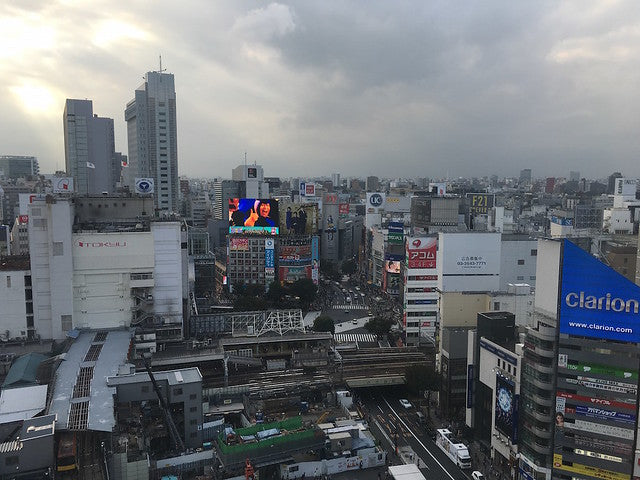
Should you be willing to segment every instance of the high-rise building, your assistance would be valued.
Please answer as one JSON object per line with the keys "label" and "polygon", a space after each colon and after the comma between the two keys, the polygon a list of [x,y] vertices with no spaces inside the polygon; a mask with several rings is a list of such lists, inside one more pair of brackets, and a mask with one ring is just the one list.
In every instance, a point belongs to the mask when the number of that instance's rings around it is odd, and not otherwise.
{"label": "high-rise building", "polygon": [[114,167],[115,157],[114,126],[113,119],[100,117],[94,114],[91,100],[66,99],[63,120],[65,152],[65,166],[67,174],[74,178],[75,191],[80,194],[88,194],[115,193],[116,184],[119,180],[119,170],[115,171]]}
{"label": "high-rise building", "polygon": [[244,164],[238,166],[232,170],[232,180],[240,182],[244,185],[244,190],[242,193],[242,197],[247,198],[269,198],[269,183],[265,182],[263,167],[259,165],[248,165]]}
{"label": "high-rise building", "polygon": [[581,177],[580,176],[580,172],[578,171],[570,171],[569,176],[569,181],[574,181],[579,182]]}
{"label": "high-rise building", "polygon": [[366,179],[366,191],[370,192],[374,192],[379,190],[380,187],[379,182],[379,178],[376,176],[368,176]]}
{"label": "high-rise building", "polygon": [[133,192],[137,178],[152,178],[154,182],[154,191],[155,207],[162,211],[179,211],[179,190],[176,113],[176,97],[174,81],[174,75],[153,71],[146,74],[144,83],[136,89],[134,99],[127,104],[125,111],[125,119],[127,123],[128,147],[128,167],[125,174],[126,183]]}
{"label": "high-rise building", "polygon": [[519,180],[521,184],[531,184],[532,180],[532,170],[527,168],[520,171],[520,173]]}
{"label": "high-rise building", "polygon": [[35,157],[27,156],[4,155],[0,157],[0,177],[11,178],[27,177],[31,176],[38,175],[39,171],[38,161]]}
{"label": "high-rise building", "polygon": [[340,173],[333,173],[331,176],[332,184],[334,189],[339,189],[341,185],[340,182]]}

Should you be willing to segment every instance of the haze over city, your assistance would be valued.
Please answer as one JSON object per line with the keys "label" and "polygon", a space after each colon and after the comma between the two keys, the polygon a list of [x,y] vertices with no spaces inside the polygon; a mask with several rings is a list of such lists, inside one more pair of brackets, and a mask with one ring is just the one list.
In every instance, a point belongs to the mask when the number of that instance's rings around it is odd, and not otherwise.
{"label": "haze over city", "polygon": [[4,154],[37,156],[43,171],[64,170],[62,115],[66,98],[92,99],[95,114],[115,119],[116,149],[127,154],[124,108],[147,71],[159,69],[158,56],[176,81],[180,175],[192,176],[225,176],[244,159],[261,164],[270,176],[320,175],[338,171],[344,175],[431,176],[517,175],[522,168],[533,168],[535,176],[564,175],[575,169],[587,177],[604,177],[615,169],[630,177],[638,176],[640,85],[640,12],[635,1],[563,2],[295,2],[272,3],[235,1],[206,1],[137,3],[11,1],[0,5],[0,93],[0,142]]}

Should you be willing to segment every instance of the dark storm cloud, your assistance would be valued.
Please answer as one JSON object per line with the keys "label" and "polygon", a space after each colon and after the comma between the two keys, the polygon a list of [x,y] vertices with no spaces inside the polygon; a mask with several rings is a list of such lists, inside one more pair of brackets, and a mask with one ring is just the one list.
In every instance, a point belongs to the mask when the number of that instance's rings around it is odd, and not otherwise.
{"label": "dark storm cloud", "polygon": [[250,159],[263,164],[268,175],[373,174],[389,176],[515,174],[522,168],[532,167],[535,175],[565,175],[570,169],[601,177],[614,168],[632,176],[640,176],[637,160],[639,152],[640,15],[635,1],[572,2],[352,1],[292,2],[218,1],[156,2],[152,10],[146,2],[132,2],[122,9],[107,0],[85,5],[66,2],[12,2],[0,7],[0,28],[12,34],[0,39],[0,76],[8,80],[0,89],[0,110],[15,112],[0,139],[7,153],[39,155],[45,170],[53,170],[63,153],[61,119],[64,97],[93,98],[95,112],[115,119],[117,148],[126,152],[126,131],[122,112],[146,71],[158,68],[158,55],[163,54],[163,66],[176,76],[180,172],[187,175],[228,176],[247,150]]}

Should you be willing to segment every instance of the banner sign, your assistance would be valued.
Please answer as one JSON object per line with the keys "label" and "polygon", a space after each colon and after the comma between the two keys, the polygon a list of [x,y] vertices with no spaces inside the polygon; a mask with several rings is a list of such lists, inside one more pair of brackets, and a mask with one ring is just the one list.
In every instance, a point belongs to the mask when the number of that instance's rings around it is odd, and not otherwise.
{"label": "banner sign", "polygon": [[490,209],[494,206],[494,195],[485,193],[469,193],[466,195],[469,205],[469,214],[487,214]]}
{"label": "banner sign", "polygon": [[560,318],[560,333],[593,338],[614,340],[640,344],[640,288],[636,285],[571,242],[566,239],[563,244],[562,277]]}
{"label": "banner sign", "polygon": [[409,238],[406,245],[406,258],[408,269],[421,268],[436,268],[437,238]]}

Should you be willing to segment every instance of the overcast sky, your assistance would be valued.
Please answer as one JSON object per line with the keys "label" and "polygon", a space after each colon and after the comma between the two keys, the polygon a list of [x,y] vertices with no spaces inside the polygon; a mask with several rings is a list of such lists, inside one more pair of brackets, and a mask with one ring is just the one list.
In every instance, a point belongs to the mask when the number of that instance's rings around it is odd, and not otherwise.
{"label": "overcast sky", "polygon": [[179,168],[181,176],[230,177],[232,168],[242,162],[246,150],[248,162],[262,164],[267,176],[376,175],[388,177],[501,176],[517,176],[521,168],[532,168],[535,177],[568,175],[569,170],[579,170],[585,177],[604,177],[616,169],[630,177],[640,177],[640,9],[637,1],[546,1],[314,0],[276,3],[236,0],[127,1],[5,0],[0,3],[0,154],[37,155],[44,174],[65,167],[62,119],[65,98],[92,98],[95,114],[115,119],[116,150],[128,153],[123,109],[147,71],[158,69],[158,56],[162,53],[163,67],[176,76]]}

